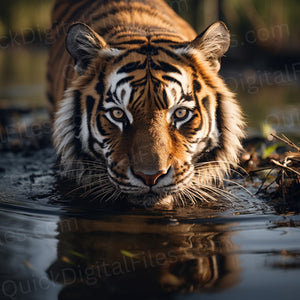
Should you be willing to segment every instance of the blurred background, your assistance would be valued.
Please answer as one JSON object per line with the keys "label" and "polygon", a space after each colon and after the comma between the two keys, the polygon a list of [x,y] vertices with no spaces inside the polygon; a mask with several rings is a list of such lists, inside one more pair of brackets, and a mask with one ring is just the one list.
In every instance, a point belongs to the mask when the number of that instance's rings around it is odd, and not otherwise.
{"label": "blurred background", "polygon": [[[231,33],[231,48],[222,61],[221,74],[231,89],[236,93],[248,119],[249,135],[256,135],[267,134],[272,131],[286,134],[290,137],[300,140],[300,32],[300,0],[270,0],[168,0],[169,5],[184,18],[191,23],[198,33],[202,32],[207,26],[217,20],[223,20],[227,25]],[[45,76],[47,56],[47,31],[50,25],[50,13],[54,0],[13,0],[0,2],[0,134],[6,130],[7,123],[12,116],[26,123],[26,112],[33,112],[34,118],[47,118],[47,103],[45,95]]]}

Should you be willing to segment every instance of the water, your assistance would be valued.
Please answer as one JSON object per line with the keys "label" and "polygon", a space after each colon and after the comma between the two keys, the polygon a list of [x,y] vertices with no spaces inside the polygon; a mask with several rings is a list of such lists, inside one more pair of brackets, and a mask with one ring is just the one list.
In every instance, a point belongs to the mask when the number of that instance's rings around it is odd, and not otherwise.
{"label": "water", "polygon": [[[235,187],[231,192],[237,197],[230,202],[226,200],[195,208],[188,207],[169,211],[160,211],[137,209],[122,211],[83,206],[71,206],[57,191],[54,166],[55,154],[51,147],[16,152],[0,151],[0,299],[111,299],[115,298],[154,299],[283,299],[290,295],[296,297],[300,291],[300,215],[288,211],[279,215],[268,201],[252,196],[243,189]],[[0,52],[0,107],[5,112],[9,108],[35,109],[34,119],[45,120],[47,115],[43,113],[46,103],[44,95],[44,77],[46,52],[17,51],[9,53]],[[298,109],[296,98],[300,87],[294,83],[282,84],[276,87],[259,85],[260,93],[253,94],[243,87],[241,78],[236,75],[242,97],[242,104],[250,114],[252,127],[257,134],[256,124],[262,122],[275,112],[280,112],[276,125],[288,128],[297,135]],[[30,125],[32,117],[21,112],[12,112],[6,119]],[[250,192],[255,194],[257,187],[250,187]],[[286,117],[293,113],[291,123]],[[274,105],[264,104],[272,99]]]}
{"label": "water", "polygon": [[[33,182],[23,195],[22,203],[17,195],[14,200],[8,200],[2,193],[0,208],[0,244],[1,248],[0,265],[0,299],[7,299],[112,299],[116,298],[147,299],[262,299],[284,299],[285,295],[298,294],[300,290],[299,282],[300,268],[300,215],[275,215],[273,208],[266,205],[263,200],[250,197],[243,192],[239,193],[239,199],[220,209],[216,207],[184,208],[168,211],[157,211],[137,209],[123,212],[71,207],[59,202],[48,204],[30,198],[36,191],[31,187],[47,184],[45,175],[38,185]],[[10,195],[19,194],[11,191]]]}

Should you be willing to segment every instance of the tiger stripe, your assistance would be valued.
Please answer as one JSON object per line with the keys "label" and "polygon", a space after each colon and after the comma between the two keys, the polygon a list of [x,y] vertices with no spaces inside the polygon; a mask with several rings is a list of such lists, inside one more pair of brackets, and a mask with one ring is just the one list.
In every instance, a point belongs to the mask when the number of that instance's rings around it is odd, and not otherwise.
{"label": "tiger stripe", "polygon": [[221,56],[227,51],[229,44],[229,33],[223,22],[217,22],[199,35],[162,0],[56,0],[52,14],[51,41],[47,77],[47,92],[53,115],[53,141],[62,166],[62,175],[72,178],[83,188],[90,186],[96,193],[96,199],[112,198],[116,195],[129,202],[140,203],[139,196],[150,205],[180,199],[194,189],[190,202],[197,195],[202,199],[201,191],[207,186],[212,187],[230,172],[230,167],[237,165],[244,125],[243,117],[237,101],[218,74]]}

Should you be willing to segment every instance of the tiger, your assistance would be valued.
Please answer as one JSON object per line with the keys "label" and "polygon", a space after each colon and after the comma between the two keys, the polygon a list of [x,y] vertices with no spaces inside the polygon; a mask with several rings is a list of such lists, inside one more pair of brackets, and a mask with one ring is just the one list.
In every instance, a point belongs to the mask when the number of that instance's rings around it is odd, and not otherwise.
{"label": "tiger", "polygon": [[80,190],[79,197],[91,202],[103,204],[127,203],[134,206],[151,207],[168,207],[193,205],[216,200],[221,193],[224,180],[238,164],[245,128],[243,112],[233,92],[229,90],[219,73],[221,57],[226,53],[230,45],[230,33],[223,21],[217,21],[198,35],[190,25],[184,20],[163,0],[57,0],[52,11],[51,44],[49,51],[47,79],[47,92],[53,118],[53,143],[59,163],[61,177],[74,182],[75,190]]}

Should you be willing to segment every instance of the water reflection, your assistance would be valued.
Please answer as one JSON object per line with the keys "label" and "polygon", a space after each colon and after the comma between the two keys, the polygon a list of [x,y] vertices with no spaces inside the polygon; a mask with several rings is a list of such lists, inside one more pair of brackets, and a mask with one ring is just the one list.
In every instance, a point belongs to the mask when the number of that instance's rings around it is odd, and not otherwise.
{"label": "water reflection", "polygon": [[0,299],[35,299],[39,300],[68,299],[109,299],[129,297],[133,299],[198,299],[215,299],[220,296],[226,299],[241,299],[246,291],[249,299],[260,298],[263,289],[252,288],[262,286],[269,296],[264,299],[283,299],[282,295],[291,290],[298,294],[300,244],[300,220],[299,215],[289,216],[265,215],[261,213],[261,206],[255,206],[257,210],[255,214],[243,213],[234,216],[231,209],[221,211],[215,208],[185,208],[168,211],[146,211],[137,209],[123,212],[96,210],[92,212],[77,208],[61,206],[58,211],[51,211],[48,206],[35,210],[33,202],[31,211],[19,205],[19,212],[13,207],[9,210],[1,201],[0,206],[0,266]]}
{"label": "water reflection", "polygon": [[56,232],[56,223],[59,217],[47,216],[33,216],[21,214],[0,209],[0,254],[0,299],[56,299],[60,286],[54,282],[49,280],[45,272],[48,265],[55,259],[57,242],[55,238]]}
{"label": "water reflection", "polygon": [[162,218],[133,215],[105,216],[99,220],[77,219],[75,223],[69,223],[67,219],[61,218],[58,224],[58,236],[57,259],[47,270],[49,278],[64,285],[58,299],[92,299],[96,295],[101,295],[101,298],[109,298],[113,296],[124,296],[136,299],[150,299],[154,297],[162,297],[174,292],[190,292],[225,289],[234,286],[238,281],[240,273],[239,258],[233,253],[239,249],[233,244],[231,238],[233,234],[230,228],[235,224],[221,224],[207,223],[191,224],[172,218]]}

